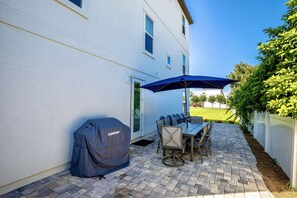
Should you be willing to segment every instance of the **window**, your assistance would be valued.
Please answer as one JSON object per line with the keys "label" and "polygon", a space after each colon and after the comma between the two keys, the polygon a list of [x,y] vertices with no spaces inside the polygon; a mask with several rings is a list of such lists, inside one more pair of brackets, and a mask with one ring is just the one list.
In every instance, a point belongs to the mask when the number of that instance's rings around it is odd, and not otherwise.
{"label": "window", "polygon": [[80,7],[82,7],[82,0],[68,0],[71,2],[76,5]]}
{"label": "window", "polygon": [[171,66],[171,58],[168,54],[167,57],[167,66]]}
{"label": "window", "polygon": [[185,36],[185,18],[182,14],[182,32]]}
{"label": "window", "polygon": [[182,62],[183,66],[182,64],[183,69],[183,73],[185,76],[186,72],[186,57],[183,53],[182,60]]}
{"label": "window", "polygon": [[152,55],[153,53],[153,45],[154,23],[146,14],[145,21],[145,50],[151,53]]}

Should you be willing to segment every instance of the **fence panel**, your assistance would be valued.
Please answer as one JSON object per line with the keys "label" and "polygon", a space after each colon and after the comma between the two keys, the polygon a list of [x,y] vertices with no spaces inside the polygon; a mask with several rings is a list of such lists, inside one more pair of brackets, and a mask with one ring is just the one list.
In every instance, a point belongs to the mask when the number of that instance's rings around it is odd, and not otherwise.
{"label": "fence panel", "polygon": [[254,112],[254,137],[264,148],[265,146],[265,113],[262,113]]}
{"label": "fence panel", "polygon": [[293,120],[289,118],[280,117],[277,115],[270,115],[270,129],[269,136],[270,140],[269,145],[268,152],[271,157],[277,160],[277,161],[287,175],[288,175],[290,178],[292,169],[293,161],[292,155],[294,147],[294,120]]}

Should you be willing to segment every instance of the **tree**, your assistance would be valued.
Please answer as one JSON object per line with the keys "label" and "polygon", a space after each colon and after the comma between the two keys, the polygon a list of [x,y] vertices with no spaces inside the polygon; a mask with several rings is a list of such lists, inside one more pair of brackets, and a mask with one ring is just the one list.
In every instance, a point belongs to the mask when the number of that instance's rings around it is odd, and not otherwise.
{"label": "tree", "polygon": [[191,90],[189,93],[189,96],[190,98],[195,95]]}
{"label": "tree", "polygon": [[202,106],[204,107],[204,104],[207,100],[207,95],[206,97],[205,93],[202,93],[200,96],[200,102],[202,102]]}
{"label": "tree", "polygon": [[260,64],[247,76],[245,80],[242,80],[238,87],[235,87],[232,91],[232,96],[230,99],[231,105],[235,107],[236,111],[236,115],[240,117],[243,123],[247,123],[249,118],[249,113],[255,111],[268,111],[272,113],[277,113],[281,116],[286,116],[294,118],[297,118],[297,27],[297,0],[289,0],[286,4],[288,8],[287,12],[283,17],[284,24],[275,28],[268,28],[263,31],[269,36],[269,40],[265,43],[260,43],[258,47],[259,51],[259,58]]}
{"label": "tree", "polygon": [[275,28],[269,28],[264,31],[268,34],[270,38],[266,43],[262,43],[258,48],[260,51],[260,59],[262,62],[262,67],[273,69],[268,78],[264,80],[265,92],[267,103],[267,110],[273,113],[277,113],[282,116],[297,118],[297,0],[289,0],[286,4],[288,7],[287,13],[283,17],[284,24]]}
{"label": "tree", "polygon": [[[255,98],[255,97],[251,95],[250,91],[246,92],[242,90],[248,90],[249,85],[250,81],[249,81],[251,77],[257,69],[257,66],[252,66],[246,63],[240,62],[240,63],[235,65],[234,68],[233,72],[232,72],[226,77],[239,81],[231,85],[231,91],[229,95],[227,96],[228,100],[227,100],[229,108],[228,111],[235,109],[235,117],[237,118],[241,118],[242,122],[246,123],[248,122],[249,114],[254,110],[250,109],[249,110],[249,105],[246,105],[246,101],[251,101],[250,97]],[[252,94],[256,94],[258,93],[254,93]]]}
{"label": "tree", "polygon": [[233,72],[232,72],[226,77],[232,79],[239,81],[235,83],[234,83],[230,85],[233,92],[238,86],[239,88],[253,72],[256,68],[256,66],[252,66],[246,63],[240,62],[240,63],[235,65],[234,68]]}
{"label": "tree", "polygon": [[208,97],[208,103],[209,101],[212,105],[213,108],[213,103],[216,102],[216,96],[211,95],[211,96]]}
{"label": "tree", "polygon": [[199,96],[195,95],[194,94],[191,98],[191,102],[195,108],[197,105],[198,107],[198,103],[200,102],[200,100]]}
{"label": "tree", "polygon": [[276,74],[265,81],[265,85],[266,85],[268,89],[267,91],[268,103],[267,105],[270,111],[278,113],[281,116],[296,118],[297,118],[297,74],[296,69],[292,68],[288,68],[286,69],[282,69],[276,73]]}
{"label": "tree", "polygon": [[221,108],[221,104],[226,104],[226,100],[223,94],[220,94],[216,96],[216,100],[219,104],[219,108]]}

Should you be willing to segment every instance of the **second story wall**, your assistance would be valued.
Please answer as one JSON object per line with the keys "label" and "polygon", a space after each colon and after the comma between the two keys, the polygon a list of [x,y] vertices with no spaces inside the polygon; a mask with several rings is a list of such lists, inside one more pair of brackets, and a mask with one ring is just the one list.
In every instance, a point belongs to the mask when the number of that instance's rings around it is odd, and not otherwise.
{"label": "second story wall", "polygon": [[[185,19],[185,36],[182,32],[182,20],[183,12],[176,0],[166,0],[162,1],[146,0],[128,0],[124,1],[114,0],[82,0],[82,6],[80,7],[67,0],[43,0],[45,1],[33,0],[22,1],[16,0],[0,0],[0,11],[1,21],[10,25],[41,36],[54,41],[111,61],[121,65],[154,77],[161,78],[183,74],[183,55],[185,55],[186,65],[188,68],[189,52],[189,38],[188,23]],[[145,49],[145,20],[147,14],[154,23],[153,48],[153,54],[148,53]],[[167,56],[170,56],[171,66],[167,66]]]}

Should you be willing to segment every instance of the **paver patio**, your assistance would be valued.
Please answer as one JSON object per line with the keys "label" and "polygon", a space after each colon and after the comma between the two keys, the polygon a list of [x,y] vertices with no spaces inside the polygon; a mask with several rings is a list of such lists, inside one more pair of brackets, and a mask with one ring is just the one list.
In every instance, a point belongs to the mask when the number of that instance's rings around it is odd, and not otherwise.
{"label": "paver patio", "polygon": [[[274,197],[266,187],[260,173],[257,168],[255,158],[238,126],[229,124],[215,124],[213,129],[212,138],[213,145],[212,148],[213,153],[212,156],[204,157],[204,163],[202,164],[199,157],[195,156],[194,163],[187,160],[185,166],[178,168],[165,167],[162,163],[162,151],[157,154],[156,151],[158,141],[145,147],[131,145],[131,161],[130,166],[110,174],[106,175],[106,179],[99,180],[98,178],[83,178],[73,177],[68,171],[64,171],[33,183],[6,194],[0,197],[88,197],[187,197],[191,196],[206,197],[216,197],[255,198],[259,197],[263,198]],[[153,138],[157,139],[156,134]]]}

